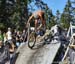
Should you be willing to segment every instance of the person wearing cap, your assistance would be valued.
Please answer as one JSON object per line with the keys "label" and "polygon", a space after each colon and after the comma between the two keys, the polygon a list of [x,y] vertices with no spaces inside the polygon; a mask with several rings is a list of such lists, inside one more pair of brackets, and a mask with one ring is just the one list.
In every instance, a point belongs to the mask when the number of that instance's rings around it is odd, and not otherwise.
{"label": "person wearing cap", "polygon": [[31,22],[32,17],[33,18],[36,20],[34,21],[35,27],[35,31],[39,33],[39,30],[42,29],[43,33],[45,33],[46,25],[46,23],[44,15],[45,14],[44,11],[40,10],[35,12],[29,17],[28,22],[28,23]]}

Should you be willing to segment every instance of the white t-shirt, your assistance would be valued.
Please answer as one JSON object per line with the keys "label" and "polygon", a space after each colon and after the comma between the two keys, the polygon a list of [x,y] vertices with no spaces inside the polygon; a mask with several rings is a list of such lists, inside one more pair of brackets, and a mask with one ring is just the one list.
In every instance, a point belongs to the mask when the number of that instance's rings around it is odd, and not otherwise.
{"label": "white t-shirt", "polygon": [[11,31],[8,31],[7,34],[7,40],[11,40],[12,39],[12,35]]}

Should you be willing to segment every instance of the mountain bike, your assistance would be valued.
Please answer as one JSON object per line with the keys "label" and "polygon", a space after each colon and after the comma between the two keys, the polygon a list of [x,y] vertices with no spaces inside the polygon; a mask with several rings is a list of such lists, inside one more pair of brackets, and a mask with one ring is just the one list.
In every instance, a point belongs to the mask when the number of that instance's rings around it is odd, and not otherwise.
{"label": "mountain bike", "polygon": [[45,44],[46,44],[50,43],[52,36],[51,38],[50,30],[49,30],[42,36],[38,37],[38,34],[37,36],[35,30],[37,29],[32,30],[31,31],[30,26],[31,28],[30,23],[28,23],[27,35],[28,47],[32,49],[35,45],[36,41],[37,43],[42,41],[44,45]]}

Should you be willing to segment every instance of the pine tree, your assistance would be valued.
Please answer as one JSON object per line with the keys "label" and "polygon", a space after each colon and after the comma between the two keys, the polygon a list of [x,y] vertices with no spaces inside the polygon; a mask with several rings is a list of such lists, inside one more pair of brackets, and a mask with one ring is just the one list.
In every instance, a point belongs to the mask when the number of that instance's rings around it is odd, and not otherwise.
{"label": "pine tree", "polygon": [[70,24],[70,22],[72,22],[73,21],[72,16],[73,18],[72,14],[72,10],[71,1],[69,0],[68,1],[67,3],[61,16],[61,23],[63,23],[63,27],[66,28],[68,28]]}
{"label": "pine tree", "polygon": [[60,24],[60,13],[58,9],[56,12],[56,23],[59,24]]}
{"label": "pine tree", "polygon": [[4,29],[8,27],[12,27],[13,28],[17,27],[21,29],[23,29],[25,27],[24,24],[28,19],[28,5],[34,0],[0,0],[0,26],[3,30],[4,27]]}
{"label": "pine tree", "polygon": [[72,20],[73,18],[73,23],[75,23],[75,0],[73,0],[71,1],[72,7],[72,13],[73,17]]}

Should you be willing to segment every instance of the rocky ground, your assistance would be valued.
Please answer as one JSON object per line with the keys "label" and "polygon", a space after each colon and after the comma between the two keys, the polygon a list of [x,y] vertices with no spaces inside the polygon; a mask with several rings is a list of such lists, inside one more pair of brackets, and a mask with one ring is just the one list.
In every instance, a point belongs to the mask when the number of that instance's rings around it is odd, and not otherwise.
{"label": "rocky ground", "polygon": [[[54,50],[58,48],[60,44],[59,43],[57,44],[50,44],[42,45],[42,43],[40,43],[38,44],[32,49],[31,49],[26,45],[28,44],[24,44],[20,47],[18,48],[20,49],[16,50],[20,52],[18,57],[16,61],[16,64],[51,64],[53,60],[53,55],[52,57],[53,53],[56,53],[57,51],[58,50]],[[55,57],[55,54],[54,55]]]}

